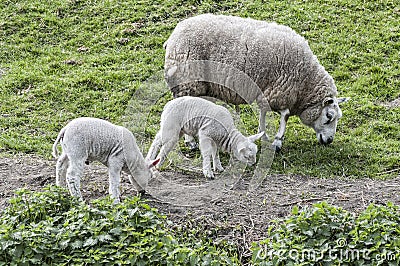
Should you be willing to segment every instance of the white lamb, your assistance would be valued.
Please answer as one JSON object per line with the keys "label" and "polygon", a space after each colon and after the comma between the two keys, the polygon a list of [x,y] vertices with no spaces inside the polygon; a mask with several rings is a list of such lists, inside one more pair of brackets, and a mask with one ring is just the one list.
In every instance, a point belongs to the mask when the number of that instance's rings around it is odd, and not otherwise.
{"label": "white lamb", "polygon": [[[280,151],[288,117],[294,115],[298,116],[304,124],[313,128],[320,143],[327,144],[332,142],[335,134],[338,120],[342,115],[339,104],[348,99],[342,98],[337,98],[337,91],[334,81],[321,64],[311,50],[306,40],[289,27],[248,18],[221,15],[203,14],[183,20],[178,24],[165,44],[165,77],[169,87],[173,93],[174,97],[187,96],[210,96],[234,104],[249,104],[256,100],[260,108],[259,131],[265,131],[265,117],[269,107],[281,115],[280,126],[273,143],[276,150]],[[245,82],[247,77],[251,82]]]}
{"label": "white lamb", "polygon": [[85,162],[98,161],[109,167],[109,192],[115,203],[118,203],[120,199],[120,193],[119,189],[121,169],[133,176],[129,178],[131,182],[136,188],[139,193],[143,193],[152,174],[150,168],[157,164],[157,160],[147,164],[138,148],[133,134],[127,129],[104,120],[95,118],[84,117],[71,120],[60,132],[53,146],[53,156],[58,157],[57,144],[61,141],[62,153],[57,161],[56,168],[56,185],[65,185],[66,180],[71,195],[82,198],[80,190],[80,179],[83,173]]}
{"label": "white lamb", "polygon": [[194,137],[197,136],[199,140],[199,146],[203,161],[203,165],[202,169],[205,177],[211,179],[215,177],[211,168],[211,158],[213,159],[213,171],[222,171],[224,170],[221,164],[218,153],[218,148],[233,154],[238,160],[248,164],[252,164],[256,163],[257,145],[253,143],[262,136],[264,132],[248,137],[243,136],[235,127],[232,116],[227,109],[204,99],[190,96],[185,96],[172,100],[166,104],[162,113],[161,118],[160,129],[155,138],[150,148],[146,159],[151,160],[158,158],[160,159],[159,165],[162,165],[169,153],[177,143],[180,137],[184,134]]}

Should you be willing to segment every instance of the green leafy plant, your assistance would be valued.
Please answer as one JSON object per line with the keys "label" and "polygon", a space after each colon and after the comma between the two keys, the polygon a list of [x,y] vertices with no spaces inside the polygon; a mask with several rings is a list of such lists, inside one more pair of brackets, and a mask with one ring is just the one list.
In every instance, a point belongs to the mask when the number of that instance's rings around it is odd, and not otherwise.
{"label": "green leafy plant", "polygon": [[400,211],[399,207],[389,202],[386,206],[379,206],[371,205],[362,213],[357,218],[354,228],[350,234],[352,237],[349,247],[355,250],[365,250],[365,254],[362,254],[368,257],[372,264],[377,265],[399,265],[400,261]]}
{"label": "green leafy plant", "polygon": [[89,205],[69,196],[67,190],[50,186],[43,192],[34,193],[27,190],[19,190],[11,201],[11,205],[2,213],[0,220],[0,265],[87,265],[191,265],[232,265],[237,264],[235,257],[229,257],[228,253],[201,239],[187,238],[183,240],[176,238],[165,226],[166,218],[137,197],[126,199],[123,203],[115,205],[110,198],[106,198],[94,201]]}
{"label": "green leafy plant", "polygon": [[357,217],[342,209],[323,202],[299,211],[298,207],[293,208],[292,215],[283,220],[276,221],[269,229],[269,237],[257,243],[253,243],[252,252],[253,252],[252,261],[254,265],[398,265],[400,261],[400,216],[399,208],[390,203],[386,206],[379,206],[371,205]]}

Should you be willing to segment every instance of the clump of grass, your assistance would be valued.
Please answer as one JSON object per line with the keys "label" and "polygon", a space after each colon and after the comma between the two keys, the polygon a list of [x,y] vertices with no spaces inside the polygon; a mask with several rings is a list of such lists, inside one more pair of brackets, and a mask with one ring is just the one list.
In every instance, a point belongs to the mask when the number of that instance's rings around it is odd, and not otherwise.
{"label": "clump of grass", "polygon": [[[400,120],[399,108],[389,108],[381,104],[399,98],[400,74],[398,55],[400,44],[399,8],[394,0],[377,1],[284,1],[267,3],[259,0],[247,2],[237,1],[135,1],[48,1],[30,0],[14,1],[8,0],[0,3],[0,92],[0,151],[4,154],[20,152],[38,154],[49,158],[51,145],[57,133],[68,120],[80,116],[92,116],[107,119],[115,123],[121,122],[129,101],[141,85],[163,68],[164,51],[162,45],[178,22],[189,16],[209,12],[235,15],[277,22],[291,27],[306,38],[315,54],[335,80],[340,96],[348,96],[353,99],[343,107],[343,117],[340,121],[334,143],[327,147],[318,146],[313,131],[301,125],[298,119],[290,119],[282,153],[276,155],[272,167],[272,172],[302,174],[314,176],[372,177],[381,178],[397,176],[400,170],[400,129],[397,125]],[[257,124],[256,118],[246,121],[250,132]],[[155,131],[151,128],[149,139]]]}

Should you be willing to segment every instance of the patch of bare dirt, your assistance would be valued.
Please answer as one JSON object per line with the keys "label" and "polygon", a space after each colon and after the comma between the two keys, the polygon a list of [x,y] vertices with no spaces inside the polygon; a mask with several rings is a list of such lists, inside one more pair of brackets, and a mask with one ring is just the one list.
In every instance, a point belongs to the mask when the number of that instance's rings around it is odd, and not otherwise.
{"label": "patch of bare dirt", "polygon": [[[288,215],[294,205],[304,206],[324,201],[356,213],[365,209],[370,203],[385,204],[389,201],[400,206],[400,176],[390,180],[380,180],[364,179],[352,180],[336,178],[322,179],[293,175],[271,175],[266,178],[261,185],[253,192],[248,191],[248,180],[242,178],[232,186],[225,189],[217,197],[194,206],[181,206],[166,202],[150,195],[146,195],[150,205],[156,208],[173,222],[171,226],[176,227],[190,228],[199,227],[213,239],[217,241],[224,239],[236,243],[242,256],[249,257],[250,242],[265,238],[271,220]],[[55,184],[55,161],[46,160],[30,156],[20,156],[12,158],[0,158],[0,211],[8,205],[8,200],[16,189],[25,187],[31,190],[38,191],[48,184]],[[86,167],[84,178],[82,180],[82,194],[86,200],[101,197],[108,194],[108,182],[107,167],[97,164],[92,164]],[[175,181],[187,184],[207,183],[198,175],[172,171],[162,173]],[[121,190],[122,198],[136,193],[125,174],[121,181]],[[187,197],[179,202],[191,202],[190,194],[184,193],[177,188],[170,192],[176,197]],[[150,185],[157,186],[157,182]]]}

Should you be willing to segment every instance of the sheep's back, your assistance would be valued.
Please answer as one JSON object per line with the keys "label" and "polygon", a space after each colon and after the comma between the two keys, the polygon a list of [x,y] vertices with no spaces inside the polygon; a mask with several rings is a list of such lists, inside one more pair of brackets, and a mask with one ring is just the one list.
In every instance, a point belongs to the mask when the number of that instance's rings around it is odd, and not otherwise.
{"label": "sheep's back", "polygon": [[[246,85],[235,89],[238,94],[217,83],[198,81],[182,84],[175,84],[167,72],[172,68],[191,61],[204,60],[228,65],[247,75],[259,88],[270,102],[272,110],[295,104],[298,93],[292,93],[293,97],[285,100],[283,96],[288,95],[290,90],[306,88],[305,82],[311,71],[317,71],[319,67],[318,61],[311,51],[305,39],[286,26],[250,19],[228,16],[218,16],[207,14],[187,19],[179,23],[166,43],[166,54],[165,63],[166,79],[175,97],[186,95],[199,96],[211,96],[235,104],[247,103],[256,99],[257,95],[250,97],[240,97],[248,94]],[[175,73],[176,76],[183,73]]]}
{"label": "sheep's back", "polygon": [[227,109],[221,106],[204,99],[190,96],[183,96],[168,102],[164,108],[161,119],[162,123],[161,126],[163,127],[172,125],[174,127],[176,126],[179,130],[183,129],[187,134],[196,135],[199,129],[210,126],[214,128],[221,126],[228,131],[232,130],[234,126],[233,118]]}
{"label": "sheep's back", "polygon": [[70,155],[80,157],[84,155],[87,155],[89,159],[93,159],[101,161],[102,163],[106,163],[109,155],[118,151],[115,149],[121,149],[121,138],[122,134],[119,126],[114,125],[107,121],[99,119],[82,117],[72,120],[67,126],[63,140],[63,149]]}

